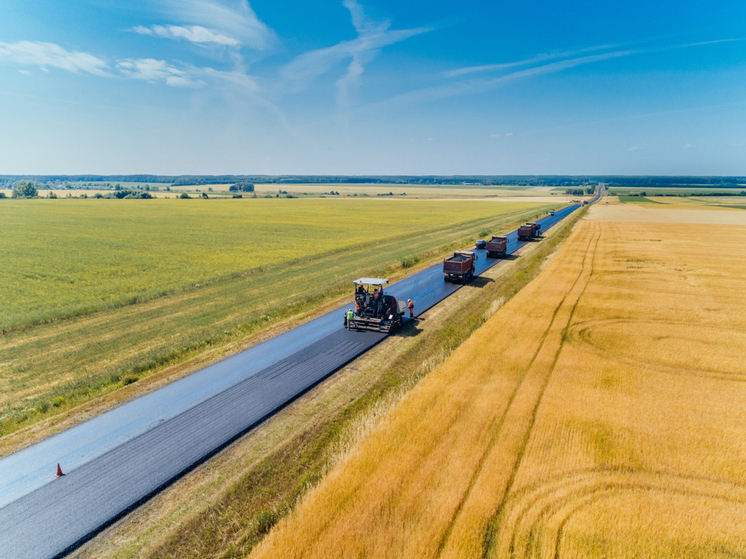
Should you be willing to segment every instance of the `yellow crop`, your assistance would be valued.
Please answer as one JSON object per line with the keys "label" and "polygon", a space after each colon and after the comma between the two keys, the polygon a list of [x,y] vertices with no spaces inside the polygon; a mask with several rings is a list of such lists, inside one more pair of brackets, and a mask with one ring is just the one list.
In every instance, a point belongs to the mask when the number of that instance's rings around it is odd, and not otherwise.
{"label": "yellow crop", "polygon": [[362,441],[255,550],[251,557],[376,557],[729,557],[746,555],[746,226],[583,221],[538,278],[518,294],[400,403],[371,435]]}

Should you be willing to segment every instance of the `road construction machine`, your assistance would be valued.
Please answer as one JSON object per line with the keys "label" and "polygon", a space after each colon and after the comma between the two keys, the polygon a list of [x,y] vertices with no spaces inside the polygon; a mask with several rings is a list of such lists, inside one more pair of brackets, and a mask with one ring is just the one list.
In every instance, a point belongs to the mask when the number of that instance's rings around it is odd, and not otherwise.
{"label": "road construction machine", "polygon": [[402,318],[406,309],[406,302],[397,300],[394,296],[384,293],[384,286],[388,283],[388,279],[372,278],[361,278],[354,281],[355,291],[355,309],[352,320],[348,321],[347,314],[345,314],[345,327],[358,330],[369,330],[390,333],[399,328],[402,323]]}

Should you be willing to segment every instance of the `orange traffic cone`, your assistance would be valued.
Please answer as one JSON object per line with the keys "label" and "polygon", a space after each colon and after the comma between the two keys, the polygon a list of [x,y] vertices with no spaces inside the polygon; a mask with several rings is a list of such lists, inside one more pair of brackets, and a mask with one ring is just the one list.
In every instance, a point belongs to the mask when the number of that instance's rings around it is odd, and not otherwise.
{"label": "orange traffic cone", "polygon": [[62,471],[59,463],[58,462],[57,468],[57,472],[55,475],[56,479],[65,475]]}

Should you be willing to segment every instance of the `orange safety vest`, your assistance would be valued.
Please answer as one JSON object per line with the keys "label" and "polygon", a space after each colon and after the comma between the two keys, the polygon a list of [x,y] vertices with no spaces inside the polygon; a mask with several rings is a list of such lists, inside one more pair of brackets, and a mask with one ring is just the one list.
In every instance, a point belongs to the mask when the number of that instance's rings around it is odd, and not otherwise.
{"label": "orange safety vest", "polygon": [[411,309],[413,309],[413,305],[414,306],[412,301],[410,299],[408,303],[408,308]]}

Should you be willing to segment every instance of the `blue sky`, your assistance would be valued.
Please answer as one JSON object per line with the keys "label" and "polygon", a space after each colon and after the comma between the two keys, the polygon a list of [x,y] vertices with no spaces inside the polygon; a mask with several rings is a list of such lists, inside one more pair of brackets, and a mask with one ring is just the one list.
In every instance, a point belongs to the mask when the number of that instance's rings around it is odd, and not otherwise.
{"label": "blue sky", "polygon": [[746,3],[738,1],[467,1],[319,0],[312,2],[221,0],[2,0],[0,10],[0,174],[136,173],[185,174],[654,174],[746,175]]}

